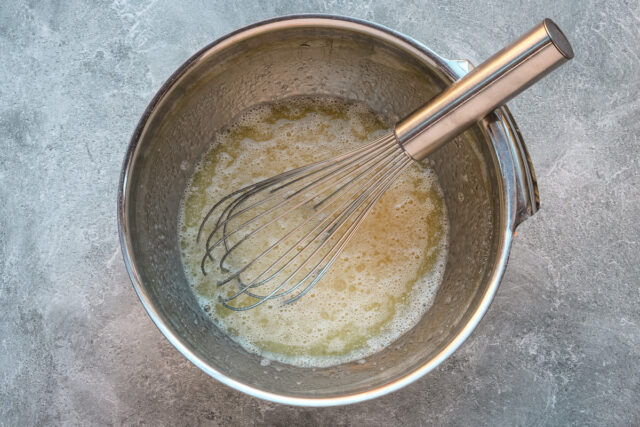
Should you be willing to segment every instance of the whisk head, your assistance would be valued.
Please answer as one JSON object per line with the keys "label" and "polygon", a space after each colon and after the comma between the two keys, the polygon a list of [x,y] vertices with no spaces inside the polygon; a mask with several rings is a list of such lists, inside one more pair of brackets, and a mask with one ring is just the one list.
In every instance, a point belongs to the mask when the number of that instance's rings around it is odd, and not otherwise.
{"label": "whisk head", "polygon": [[291,170],[245,187],[226,196],[213,205],[202,221],[197,236],[198,242],[206,234],[204,241],[205,251],[201,263],[202,274],[207,275],[208,264],[214,267],[218,286],[229,285],[225,294],[219,296],[220,303],[231,310],[242,311],[251,309],[270,300],[282,298],[286,304],[295,301],[310,291],[332,266],[376,202],[413,160],[400,146],[394,133],[390,132],[375,141],[343,155]]}

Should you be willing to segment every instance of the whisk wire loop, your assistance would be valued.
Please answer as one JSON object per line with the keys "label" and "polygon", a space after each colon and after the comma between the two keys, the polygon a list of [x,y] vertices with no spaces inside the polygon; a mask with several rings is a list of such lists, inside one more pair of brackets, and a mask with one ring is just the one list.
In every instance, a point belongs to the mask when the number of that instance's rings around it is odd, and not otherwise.
{"label": "whisk wire loop", "polygon": [[[201,261],[202,274],[207,274],[206,261],[212,262],[218,273],[217,287],[236,282],[236,289],[219,298],[219,302],[229,310],[240,311],[252,309],[268,301],[286,297],[285,304],[295,301],[310,291],[330,269],[374,205],[412,160],[399,145],[392,131],[391,132],[368,144],[336,157],[298,168],[244,187],[224,197],[213,205],[202,220],[196,239],[198,243],[205,230],[210,228],[204,243],[205,251]],[[259,288],[266,288],[262,293],[255,292]]]}

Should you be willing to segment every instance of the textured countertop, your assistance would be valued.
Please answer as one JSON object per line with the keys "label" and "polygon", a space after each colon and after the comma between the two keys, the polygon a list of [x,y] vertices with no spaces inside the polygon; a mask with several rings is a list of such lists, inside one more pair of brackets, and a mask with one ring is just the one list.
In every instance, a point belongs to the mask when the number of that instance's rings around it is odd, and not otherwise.
{"label": "textured countertop", "polygon": [[[640,425],[640,3],[636,1],[471,0],[386,2],[344,0],[316,1],[126,1],[83,2],[71,1],[0,1],[0,316],[0,425],[86,425],[90,424],[211,425],[275,424],[280,425]],[[183,61],[207,43],[239,27],[272,16],[303,12],[344,14],[378,22],[416,38],[444,56],[466,58],[478,63],[546,16],[554,18],[573,43],[577,58],[510,104],[535,164],[543,206],[540,212],[520,226],[504,279],[491,308],[469,340],[436,370],[405,389],[370,402],[340,408],[308,409],[283,406],[250,398],[211,379],[177,352],[151,322],[132,288],[121,257],[116,223],[116,191],[122,159],[137,121],[158,87]]]}

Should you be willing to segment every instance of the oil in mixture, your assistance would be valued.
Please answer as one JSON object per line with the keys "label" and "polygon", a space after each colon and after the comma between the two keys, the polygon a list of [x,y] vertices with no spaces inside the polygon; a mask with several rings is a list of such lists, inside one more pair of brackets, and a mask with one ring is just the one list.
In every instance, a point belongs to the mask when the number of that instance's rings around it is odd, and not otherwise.
{"label": "oil in mixture", "polygon": [[218,296],[226,296],[233,285],[216,286],[217,278],[211,274],[204,276],[199,268],[205,246],[195,243],[198,229],[209,208],[229,192],[288,170],[349,151],[382,135],[391,126],[364,105],[325,97],[297,97],[253,108],[239,117],[232,126],[217,134],[211,148],[203,157],[183,198],[179,225],[182,260],[185,273],[200,304],[215,324],[248,350],[268,358],[299,366],[328,366],[366,357],[384,348],[414,326],[430,306],[443,274],[446,258],[448,231],[444,201],[434,172],[422,164],[415,163],[405,171],[378,201],[331,269],[307,295],[293,303],[284,305],[275,299],[248,311],[234,312],[218,303]]}

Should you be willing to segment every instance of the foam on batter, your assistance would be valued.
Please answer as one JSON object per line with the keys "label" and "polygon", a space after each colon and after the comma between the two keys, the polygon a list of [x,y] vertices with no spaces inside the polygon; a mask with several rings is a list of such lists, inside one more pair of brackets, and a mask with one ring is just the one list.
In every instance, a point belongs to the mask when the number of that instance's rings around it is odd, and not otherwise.
{"label": "foam on batter", "polygon": [[210,150],[203,157],[183,198],[179,227],[183,266],[199,303],[217,325],[246,349],[267,358],[294,365],[321,367],[364,358],[384,348],[414,326],[429,308],[444,272],[448,234],[444,201],[434,171],[417,163],[407,169],[379,201],[329,272],[307,295],[294,303],[286,305],[274,300],[246,312],[233,312],[218,304],[218,292],[226,292],[225,286],[218,288],[214,275],[203,276],[199,268],[204,248],[196,243],[197,229],[210,206],[231,191],[290,169],[348,151],[383,134],[390,126],[363,105],[325,97],[303,97],[257,107],[242,115],[231,127],[217,134]]}

